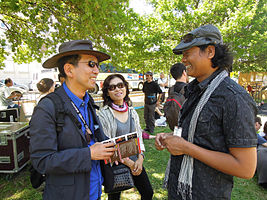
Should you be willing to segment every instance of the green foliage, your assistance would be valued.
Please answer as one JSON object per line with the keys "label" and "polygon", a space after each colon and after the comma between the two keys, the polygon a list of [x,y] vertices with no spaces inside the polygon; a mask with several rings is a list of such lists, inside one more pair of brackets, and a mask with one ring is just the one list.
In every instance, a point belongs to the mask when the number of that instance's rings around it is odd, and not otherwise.
{"label": "green foliage", "polygon": [[179,42],[179,38],[190,31],[204,24],[214,24],[219,28],[224,38],[224,42],[230,44],[234,53],[235,61],[233,68],[237,71],[266,71],[266,57],[265,53],[267,49],[266,46],[266,4],[262,1],[243,0],[239,1],[234,0],[224,1],[220,0],[210,1],[206,0],[202,1],[188,0],[151,0],[150,2],[153,4],[157,11],[159,24],[166,24],[164,31],[166,36],[171,36],[167,38],[167,46],[171,46],[173,49]]}
{"label": "green foliage", "polygon": [[111,62],[117,67],[138,69],[143,72],[150,70],[167,72],[173,63],[180,61],[180,57],[173,54],[172,49],[179,43],[181,36],[203,24],[215,24],[220,30],[226,43],[230,44],[235,56],[234,71],[266,71],[266,9],[266,3],[262,0],[216,0],[212,1],[206,0],[147,0],[154,8],[154,13],[140,16],[128,8],[129,0],[55,0],[1,0],[0,5],[0,20],[5,26],[5,32],[1,37],[0,68],[8,53],[5,47],[10,47],[15,61],[19,63],[35,60],[39,61],[57,51],[58,44],[73,39],[91,39],[99,50],[109,53],[112,58]]}

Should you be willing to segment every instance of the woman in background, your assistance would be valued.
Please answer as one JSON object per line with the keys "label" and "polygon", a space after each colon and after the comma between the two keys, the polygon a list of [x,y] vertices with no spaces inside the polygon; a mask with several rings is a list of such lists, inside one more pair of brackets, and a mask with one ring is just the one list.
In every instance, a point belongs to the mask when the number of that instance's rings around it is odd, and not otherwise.
{"label": "woman in background", "polygon": [[42,98],[48,94],[52,92],[54,92],[55,88],[55,84],[53,80],[49,78],[44,78],[40,80],[37,84],[37,88],[40,93],[40,96],[36,99],[36,103],[37,105],[40,100]]}
{"label": "woman in background", "polygon": [[[130,159],[123,159],[123,164],[129,167],[133,176],[134,184],[141,196],[141,200],[151,200],[153,195],[153,190],[146,172],[143,166],[144,157],[143,153],[145,150],[142,137],[142,131],[139,122],[139,117],[137,113],[132,106],[130,108],[130,101],[129,94],[128,83],[121,74],[112,74],[107,77],[104,82],[102,90],[103,92],[102,96],[104,101],[103,103],[104,107],[100,110],[99,114],[99,118],[101,123],[103,127],[103,130],[107,137],[112,138],[130,133],[137,131],[140,142],[140,146],[142,153],[137,156],[130,157]],[[108,200],[119,200],[121,192],[116,193],[108,194]]]}

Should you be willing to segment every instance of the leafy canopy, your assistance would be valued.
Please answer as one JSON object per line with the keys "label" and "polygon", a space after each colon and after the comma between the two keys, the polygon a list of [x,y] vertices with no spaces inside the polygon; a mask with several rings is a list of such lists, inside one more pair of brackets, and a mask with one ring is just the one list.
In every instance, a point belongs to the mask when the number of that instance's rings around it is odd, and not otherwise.
{"label": "leafy canopy", "polygon": [[147,15],[140,15],[128,8],[129,4],[128,0],[30,0],[0,0],[0,20],[4,31],[0,39],[0,64],[3,68],[3,63],[9,53],[7,46],[11,49],[13,59],[19,63],[37,60],[41,63],[41,59],[57,52],[57,45],[65,41],[76,39],[88,39],[92,40],[96,48],[111,55],[113,64],[122,68],[131,68],[143,71],[150,70],[168,72],[172,64],[180,61],[180,57],[172,53],[172,49],[179,43],[181,36],[198,27],[205,24],[213,24],[219,28],[223,36],[224,42],[230,44],[235,55],[234,70],[243,71],[266,71],[266,5],[263,0],[216,0],[212,1],[204,0],[147,0],[154,9],[154,13]]}

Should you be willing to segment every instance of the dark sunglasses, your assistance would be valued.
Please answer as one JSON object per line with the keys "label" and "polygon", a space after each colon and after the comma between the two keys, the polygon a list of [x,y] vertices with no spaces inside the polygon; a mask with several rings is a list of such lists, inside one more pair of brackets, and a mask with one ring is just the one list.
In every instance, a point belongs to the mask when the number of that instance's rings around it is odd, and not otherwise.
{"label": "dark sunglasses", "polygon": [[[181,38],[181,42],[188,43],[192,42],[193,40],[197,38],[201,38],[201,36],[196,36],[192,34],[187,34]],[[209,38],[205,38],[205,40],[209,41],[213,41]]]}
{"label": "dark sunglasses", "polygon": [[94,68],[96,66],[98,69],[99,67],[99,63],[97,63],[94,61],[90,61],[86,62],[79,62],[82,63],[87,63],[89,67]]}
{"label": "dark sunglasses", "polygon": [[185,35],[181,38],[181,42],[188,43],[192,41],[196,38],[200,38],[192,34],[187,34]]}
{"label": "dark sunglasses", "polygon": [[109,85],[108,88],[109,91],[113,91],[118,87],[120,89],[124,88],[125,86],[125,84],[123,83],[119,83],[116,85]]}

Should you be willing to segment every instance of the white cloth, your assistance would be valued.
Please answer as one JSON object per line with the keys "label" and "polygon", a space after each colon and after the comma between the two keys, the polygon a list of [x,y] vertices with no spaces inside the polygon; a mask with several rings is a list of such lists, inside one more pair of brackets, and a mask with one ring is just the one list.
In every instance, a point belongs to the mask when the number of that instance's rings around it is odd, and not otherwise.
{"label": "white cloth", "polygon": [[258,133],[261,137],[264,137],[265,135],[265,133],[261,131]]}
{"label": "white cloth", "polygon": [[15,105],[12,100],[13,99],[6,99],[11,95],[11,91],[10,88],[5,85],[6,86],[1,87],[0,92],[0,109],[5,109],[9,106],[11,106],[11,107]]}
{"label": "white cloth", "polygon": [[164,86],[163,88],[160,84],[164,83],[162,84],[164,84],[168,81],[167,80],[166,78],[161,79],[160,77],[158,80],[158,85],[159,83],[160,88],[162,91],[162,92],[166,92],[166,90]]}
{"label": "white cloth", "polygon": [[166,119],[166,117],[162,116],[160,116],[160,118],[156,120],[155,121],[155,126],[163,126],[163,127],[167,126]]}
{"label": "white cloth", "polygon": [[40,96],[36,98],[36,106],[40,100],[49,93],[43,93],[45,94],[40,94]]}

